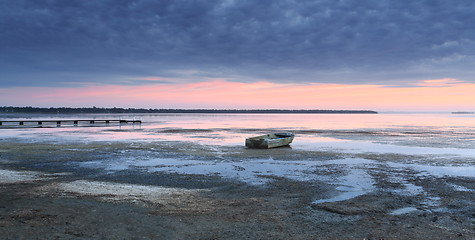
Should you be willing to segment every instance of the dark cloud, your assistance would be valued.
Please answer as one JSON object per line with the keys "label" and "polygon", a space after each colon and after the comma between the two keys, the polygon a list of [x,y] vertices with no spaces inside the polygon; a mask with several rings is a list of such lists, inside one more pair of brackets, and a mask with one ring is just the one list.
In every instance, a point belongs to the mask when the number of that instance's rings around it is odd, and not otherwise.
{"label": "dark cloud", "polygon": [[[475,2],[467,0],[463,1],[429,0],[403,1],[375,0],[348,0],[294,1],[290,0],[232,1],[200,1],[110,0],[106,1],[58,0],[13,1],[0,0],[0,86],[52,86],[70,82],[85,82],[131,84],[130,79],[153,76],[189,81],[197,81],[207,78],[218,77],[238,81],[263,80],[289,82],[335,82],[362,83],[450,77],[470,81],[473,77],[475,49]],[[197,70],[192,75],[186,70]]]}

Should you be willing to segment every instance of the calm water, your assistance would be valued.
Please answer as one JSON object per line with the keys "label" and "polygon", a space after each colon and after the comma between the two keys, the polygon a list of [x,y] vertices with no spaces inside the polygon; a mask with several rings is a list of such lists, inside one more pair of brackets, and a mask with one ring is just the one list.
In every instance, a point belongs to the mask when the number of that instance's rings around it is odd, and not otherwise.
{"label": "calm water", "polygon": [[[273,131],[294,131],[297,135],[292,147],[299,149],[309,149],[327,147],[337,147],[342,150],[371,150],[367,147],[376,147],[375,151],[390,151],[410,153],[423,153],[424,150],[416,147],[428,147],[437,152],[454,151],[462,153],[475,149],[475,115],[431,114],[388,114],[366,115],[312,114],[190,114],[122,115],[108,114],[110,115],[21,115],[16,118],[10,114],[8,118],[0,115],[0,119],[34,119],[143,119],[142,126],[129,124],[121,126],[115,125],[105,127],[102,123],[92,127],[57,127],[53,125],[41,128],[21,128],[7,129],[5,123],[1,132],[1,139],[16,138],[27,141],[101,141],[187,141],[205,144],[228,145],[243,145],[244,138],[258,134]],[[402,148],[397,146],[405,146],[411,148]]]}
{"label": "calm water", "polygon": [[[75,127],[9,128],[4,126],[0,131],[0,141],[37,142],[64,144],[92,143],[117,142],[138,146],[147,146],[131,154],[129,149],[122,149],[114,159],[98,159],[94,161],[68,163],[78,167],[100,169],[111,174],[116,172],[139,169],[145,173],[157,172],[168,173],[213,175],[257,185],[267,183],[269,179],[262,176],[278,176],[300,181],[321,181],[336,185],[340,194],[328,199],[315,199],[316,203],[348,199],[375,190],[375,172],[387,174],[389,180],[404,184],[405,189],[398,190],[398,194],[425,194],[421,187],[409,182],[409,177],[396,173],[410,170],[418,175],[440,177],[449,176],[474,178],[475,174],[475,115],[429,114],[334,115],[330,114],[154,114],[130,115],[59,115],[55,116],[41,115],[8,115],[8,118],[39,119],[143,119],[142,125],[99,125],[92,127]],[[296,136],[290,148],[253,151],[244,147],[245,138],[265,133],[278,131],[293,131]],[[463,191],[474,191],[454,184],[453,189]]]}

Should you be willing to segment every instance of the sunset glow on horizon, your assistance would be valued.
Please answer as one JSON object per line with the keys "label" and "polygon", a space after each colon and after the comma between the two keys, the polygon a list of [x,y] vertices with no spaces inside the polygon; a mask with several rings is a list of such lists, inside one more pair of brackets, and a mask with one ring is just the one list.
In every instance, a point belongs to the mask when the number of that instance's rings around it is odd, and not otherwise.
{"label": "sunset glow on horizon", "polygon": [[108,85],[71,88],[62,88],[20,87],[5,89],[0,89],[0,102],[12,102],[19,106],[31,106],[31,102],[37,103],[33,107],[82,107],[86,106],[109,107],[161,108],[206,109],[351,109],[386,111],[459,111],[474,108],[475,98],[475,84],[467,83],[453,79],[423,80],[414,86],[406,87],[400,87],[377,85],[321,84],[282,84],[267,82],[244,83],[216,80],[208,82],[135,86]]}

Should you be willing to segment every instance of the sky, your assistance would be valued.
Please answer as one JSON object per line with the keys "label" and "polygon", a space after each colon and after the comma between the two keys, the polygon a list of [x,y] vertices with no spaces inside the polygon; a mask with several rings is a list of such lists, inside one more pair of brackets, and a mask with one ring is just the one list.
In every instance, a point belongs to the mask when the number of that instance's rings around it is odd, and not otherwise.
{"label": "sky", "polygon": [[262,109],[274,108],[291,109],[367,109],[381,111],[475,111],[475,0],[420,0],[402,1],[380,0],[207,0],[200,1],[186,0],[0,0],[0,106],[71,107],[92,107]]}

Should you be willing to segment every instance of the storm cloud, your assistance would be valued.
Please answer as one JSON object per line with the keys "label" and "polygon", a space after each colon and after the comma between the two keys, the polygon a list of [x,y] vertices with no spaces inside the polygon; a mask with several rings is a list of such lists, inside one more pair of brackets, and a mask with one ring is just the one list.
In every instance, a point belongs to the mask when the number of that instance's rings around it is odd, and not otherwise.
{"label": "storm cloud", "polygon": [[[475,1],[458,1],[434,0],[399,1],[379,0],[341,0],[299,1],[295,0],[189,1],[122,0],[98,1],[71,0],[63,1],[47,0],[23,1],[0,0],[0,85],[4,87],[15,86],[71,86],[85,84],[146,84],[176,81],[201,81],[214,78],[245,82],[260,81],[287,82],[324,82],[360,84],[373,83],[398,85],[416,79],[454,78],[475,83]],[[152,77],[165,80],[148,81],[144,79]]]}

